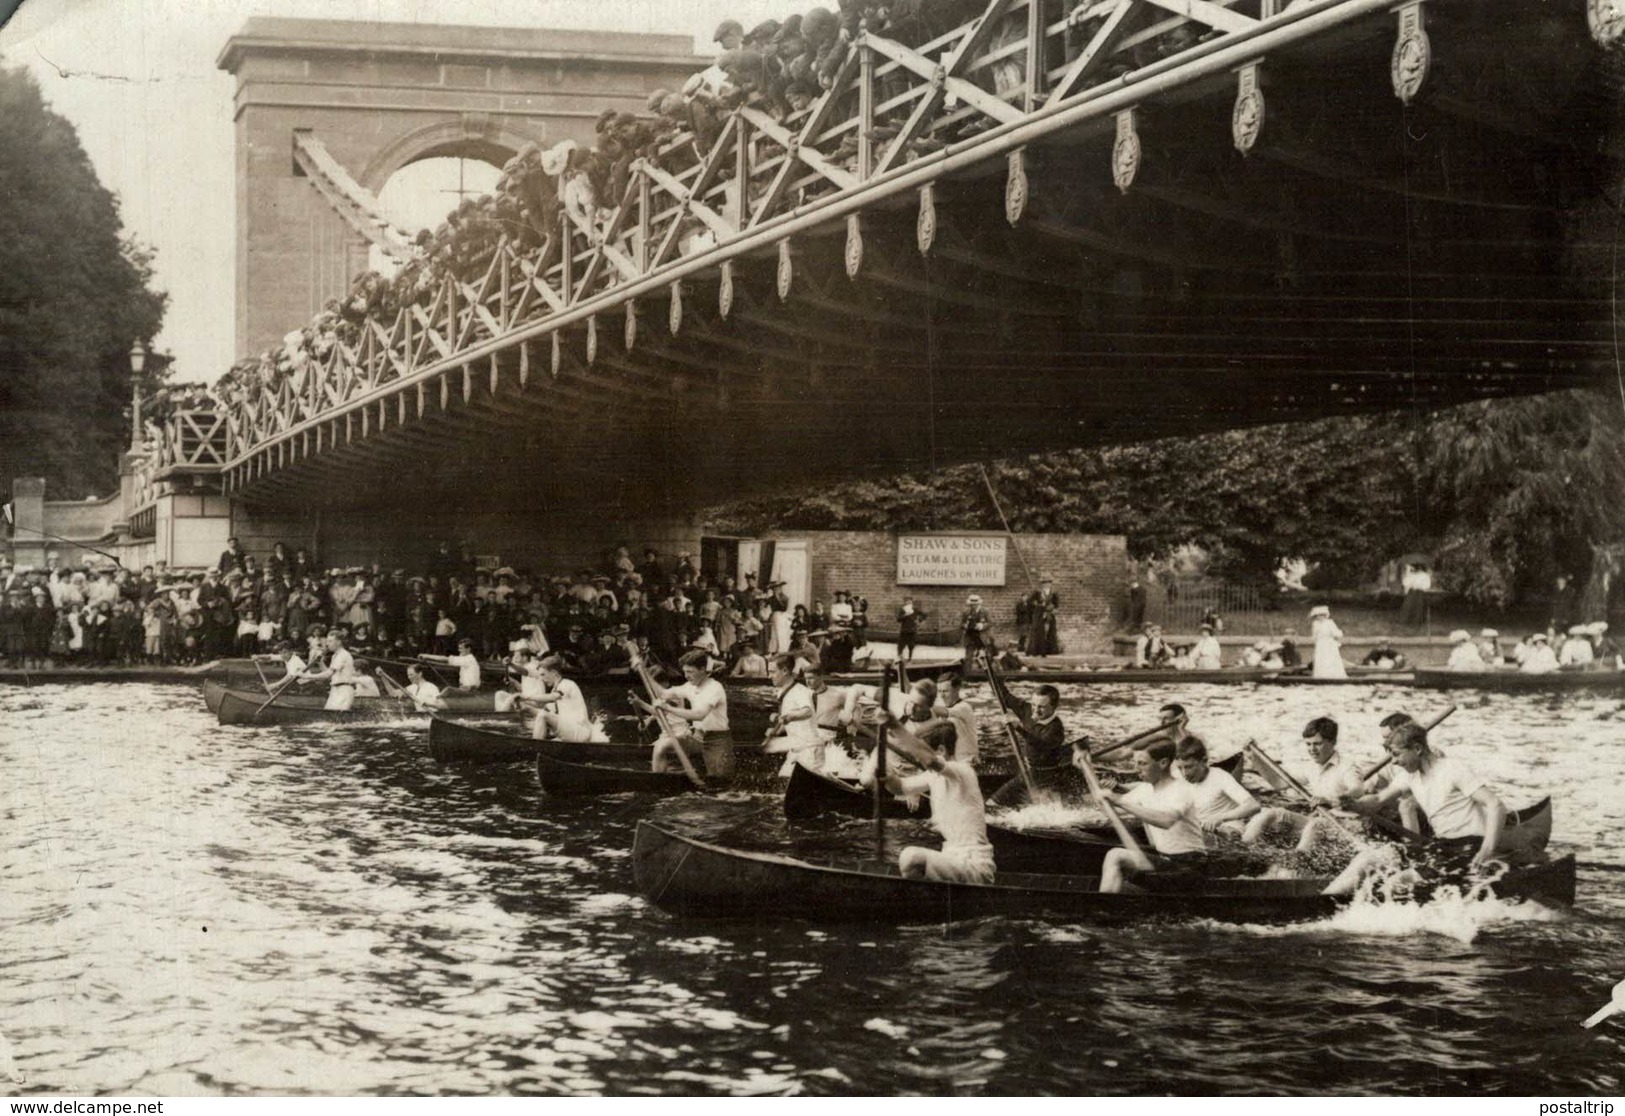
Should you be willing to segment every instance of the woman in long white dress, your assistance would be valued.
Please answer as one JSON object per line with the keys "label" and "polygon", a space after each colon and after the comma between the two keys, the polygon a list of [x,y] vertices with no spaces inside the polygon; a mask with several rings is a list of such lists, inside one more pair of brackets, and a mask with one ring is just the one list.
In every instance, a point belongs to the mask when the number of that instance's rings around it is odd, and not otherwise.
{"label": "woman in long white dress", "polygon": [[1340,651],[1343,634],[1331,617],[1329,607],[1325,605],[1316,605],[1309,613],[1313,651],[1313,662],[1312,677],[1319,679],[1346,679],[1348,675]]}

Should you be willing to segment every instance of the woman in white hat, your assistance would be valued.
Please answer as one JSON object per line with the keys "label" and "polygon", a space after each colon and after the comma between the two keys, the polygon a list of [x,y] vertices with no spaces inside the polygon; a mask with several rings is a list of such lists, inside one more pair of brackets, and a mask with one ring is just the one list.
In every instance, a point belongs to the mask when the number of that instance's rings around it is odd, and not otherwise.
{"label": "woman in white hat", "polygon": [[1548,637],[1545,632],[1538,631],[1530,634],[1527,650],[1519,668],[1520,672],[1533,674],[1554,672],[1559,666],[1556,654],[1550,647]]}
{"label": "woman in white hat", "polygon": [[1348,675],[1341,656],[1340,647],[1343,640],[1343,634],[1331,617],[1329,606],[1322,604],[1313,607],[1309,613],[1313,654],[1312,677],[1319,679],[1346,679]]}
{"label": "woman in white hat", "polygon": [[1591,664],[1595,658],[1587,626],[1577,624],[1569,627],[1559,657],[1560,667],[1583,668]]}
{"label": "woman in white hat", "polygon": [[1458,629],[1449,634],[1453,647],[1445,668],[1452,671],[1481,671],[1486,668],[1478,647],[1473,643],[1469,632],[1463,629]]}

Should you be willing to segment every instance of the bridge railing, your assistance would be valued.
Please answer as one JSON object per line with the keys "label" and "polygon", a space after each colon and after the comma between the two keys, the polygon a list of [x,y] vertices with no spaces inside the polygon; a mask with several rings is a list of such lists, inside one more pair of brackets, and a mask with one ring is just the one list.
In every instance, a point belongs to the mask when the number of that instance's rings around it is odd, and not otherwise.
{"label": "bridge railing", "polygon": [[186,408],[174,410],[160,423],[148,423],[147,456],[135,469],[135,498],[131,512],[145,507],[162,495],[161,482],[179,469],[194,472],[218,472],[227,464],[230,445],[227,414],[217,409]]}
{"label": "bridge railing", "polygon": [[[1255,142],[1263,114],[1258,69],[1267,47],[1394,6],[1392,0],[1299,0],[1288,12],[1285,0],[989,0],[981,17],[922,43],[908,44],[866,28],[847,46],[822,95],[802,109],[776,117],[765,99],[754,95],[718,118],[706,136],[683,130],[631,165],[623,195],[602,206],[583,201],[568,172],[557,177],[557,225],[536,248],[506,236],[457,271],[443,268],[391,314],[325,322],[296,361],[272,359],[227,389],[228,484],[249,480],[298,451],[291,435],[303,431],[305,452],[341,437],[347,439],[426,407],[432,394],[443,407],[458,369],[465,398],[488,356],[493,389],[500,373],[496,352],[519,343],[519,379],[531,375],[531,340],[549,339],[552,374],[561,368],[560,327],[585,322],[585,361],[598,357],[598,310],[617,309],[629,348],[640,330],[637,297],[664,302],[671,334],[683,326],[683,277],[703,268],[718,275],[718,311],[726,318],[734,301],[731,260],[777,236],[777,293],[787,298],[795,265],[788,232],[820,214],[846,223],[845,266],[852,277],[863,267],[861,207],[828,204],[882,187],[919,189],[919,250],[929,251],[937,228],[931,177],[914,184],[908,172],[922,159],[946,171],[950,158],[982,147],[984,133],[999,132],[996,153],[1007,157],[1005,216],[1013,224],[1021,219],[1028,191],[1022,145],[1015,140],[1076,123],[1072,108],[1098,99],[1115,132],[1109,173],[1120,190],[1130,188],[1140,159],[1134,101],[1177,79],[1183,62],[1207,78],[1230,71],[1238,84],[1232,140],[1244,152]],[[1408,101],[1422,74],[1401,74],[1400,54],[1422,32],[1420,0],[1401,1],[1394,78],[1396,93]],[[415,395],[395,386],[415,380]]]}

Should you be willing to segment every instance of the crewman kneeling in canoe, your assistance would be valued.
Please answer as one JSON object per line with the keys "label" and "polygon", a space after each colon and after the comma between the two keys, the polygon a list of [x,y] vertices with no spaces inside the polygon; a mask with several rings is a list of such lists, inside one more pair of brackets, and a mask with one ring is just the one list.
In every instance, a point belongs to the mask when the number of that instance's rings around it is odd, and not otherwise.
{"label": "crewman kneeling in canoe", "polygon": [[764,747],[766,751],[788,753],[779,775],[788,776],[797,762],[816,772],[824,771],[826,742],[816,723],[815,699],[811,689],[797,678],[797,657],[787,652],[773,656],[770,666],[772,681],[777,691],[778,711],[771,721]]}
{"label": "crewman kneeling in canoe", "polygon": [[[1339,724],[1330,717],[1317,717],[1308,722],[1301,735],[1314,767],[1304,784],[1313,800],[1309,806],[1334,807],[1346,796],[1360,793],[1367,784],[1367,776],[1356,762],[1339,750]],[[1248,823],[1242,838],[1247,844],[1260,843],[1267,837],[1295,839],[1299,853],[1310,853],[1319,843],[1328,842],[1342,846],[1347,856],[1350,840],[1342,826],[1325,814],[1306,815],[1281,807],[1272,807],[1258,812]],[[1412,723],[1402,713],[1383,721],[1385,735],[1397,724]],[[1382,791],[1387,785],[1386,776],[1380,776],[1373,790]]]}
{"label": "crewman kneeling in canoe", "polygon": [[563,676],[560,656],[550,654],[535,665],[542,690],[524,701],[525,706],[536,709],[532,737],[539,740],[552,738],[569,743],[586,743],[593,740],[594,728],[587,704],[577,683]]}
{"label": "crewman kneeling in canoe", "polygon": [[[966,760],[946,759],[945,751],[954,737],[950,729],[933,734],[940,746],[933,748],[901,724],[894,712],[875,708],[874,718],[890,726],[884,730],[891,750],[902,755],[922,769],[919,773],[903,776],[888,768],[883,785],[894,795],[917,800],[921,794],[929,794],[932,824],[945,841],[941,851],[914,845],[903,848],[898,859],[903,876],[957,883],[992,883],[995,875],[993,848],[987,837],[984,801],[975,769]],[[875,774],[871,768],[864,776],[864,786],[873,787]]]}
{"label": "crewman kneeling in canoe", "polygon": [[[1099,890],[1105,893],[1120,892],[1131,877],[1153,873],[1159,882],[1196,884],[1209,877],[1237,876],[1260,867],[1255,857],[1248,854],[1210,849],[1199,820],[1196,787],[1171,775],[1177,746],[1164,738],[1134,748],[1135,767],[1142,781],[1125,793],[1103,789],[1104,799],[1142,821],[1155,854],[1118,847],[1105,854]],[[1088,762],[1087,745],[1074,745],[1074,763],[1081,767]]]}
{"label": "crewman kneeling in canoe", "polygon": [[[729,731],[727,696],[722,684],[709,674],[710,659],[705,651],[689,651],[678,660],[686,682],[671,688],[656,687],[654,693],[663,723],[672,725],[674,731],[665,733],[655,742],[651,762],[651,770],[658,771],[688,767],[676,754],[679,748],[688,756],[703,754],[705,738],[710,735],[725,736]],[[635,707],[649,713],[656,713],[656,706],[634,696]]]}
{"label": "crewman kneeling in canoe", "polygon": [[[1469,853],[1429,846],[1429,863],[1416,866],[1447,872],[1477,869],[1494,859],[1506,819],[1506,807],[1483,779],[1458,760],[1435,753],[1429,746],[1426,730],[1416,723],[1398,724],[1385,745],[1399,771],[1388,787],[1378,793],[1342,799],[1343,806],[1363,815],[1373,815],[1384,805],[1406,794],[1413,798],[1428,821],[1436,840],[1479,838],[1478,847]],[[1396,866],[1406,858],[1402,847],[1389,845],[1364,850],[1324,889],[1326,894],[1352,894],[1366,873],[1378,867]]]}

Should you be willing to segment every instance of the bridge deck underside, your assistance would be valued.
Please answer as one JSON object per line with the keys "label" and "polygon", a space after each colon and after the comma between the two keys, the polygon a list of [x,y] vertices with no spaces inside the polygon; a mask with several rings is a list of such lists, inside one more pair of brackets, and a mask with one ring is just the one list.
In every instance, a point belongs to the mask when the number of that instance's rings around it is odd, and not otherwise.
{"label": "bridge deck underside", "polygon": [[1014,227],[1005,220],[1006,163],[1000,158],[935,185],[936,234],[928,256],[918,250],[918,200],[912,193],[862,212],[862,263],[849,279],[847,228],[838,222],[793,240],[789,294],[781,300],[776,252],[735,260],[732,312],[719,314],[717,271],[684,283],[680,332],[672,336],[665,300],[639,299],[633,346],[618,314],[599,315],[595,359],[588,365],[583,329],[566,330],[556,378],[545,338],[522,357],[514,345],[489,362],[449,374],[446,389],[372,405],[364,437],[357,418],[335,424],[317,450],[309,434],[237,493],[253,501],[335,507],[430,498],[499,503],[519,484],[548,501],[589,501],[610,490],[651,493],[682,503],[837,476],[1385,408],[1420,407],[1590,383],[1614,371],[1613,267],[1618,169],[1611,152],[1620,105],[1617,80],[1571,13],[1560,36],[1490,24],[1485,5],[1429,7],[1435,63],[1421,99],[1402,107],[1388,83],[1393,21],[1380,19],[1266,62],[1267,116],[1255,148],[1245,157],[1231,143],[1234,79],[1143,103],[1137,121],[1144,157],[1126,193],[1112,184],[1110,119],[1027,147],[1030,199]]}

